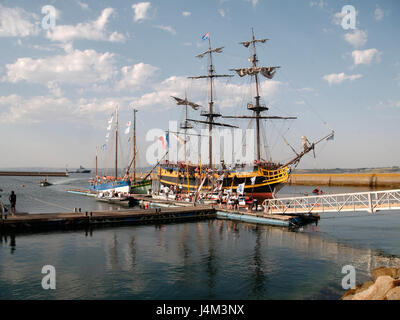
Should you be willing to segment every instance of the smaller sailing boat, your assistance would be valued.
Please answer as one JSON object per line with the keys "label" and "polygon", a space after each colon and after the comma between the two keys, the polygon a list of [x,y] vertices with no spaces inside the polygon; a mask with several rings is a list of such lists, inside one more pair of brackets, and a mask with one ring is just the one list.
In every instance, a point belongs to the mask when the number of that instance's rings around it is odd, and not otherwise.
{"label": "smaller sailing boat", "polygon": [[137,110],[133,109],[134,114],[133,129],[132,144],[133,142],[133,155],[131,163],[128,168],[127,173],[132,165],[132,173],[133,177],[131,185],[131,192],[135,194],[148,194],[152,187],[152,179],[148,177],[150,177],[151,172],[148,174],[142,179],[137,179],[136,172],[136,156],[137,152],[136,141],[136,116]]}
{"label": "smaller sailing boat", "polygon": [[[130,193],[130,182],[129,177],[127,174],[122,178],[118,176],[118,108],[116,108],[113,116],[109,122],[110,126],[109,125],[110,130],[114,124],[115,136],[115,176],[97,176],[97,155],[96,158],[96,180],[90,180],[90,184],[88,188],[90,191],[94,192],[112,195],[116,193]],[[115,121],[112,120],[115,119]]]}

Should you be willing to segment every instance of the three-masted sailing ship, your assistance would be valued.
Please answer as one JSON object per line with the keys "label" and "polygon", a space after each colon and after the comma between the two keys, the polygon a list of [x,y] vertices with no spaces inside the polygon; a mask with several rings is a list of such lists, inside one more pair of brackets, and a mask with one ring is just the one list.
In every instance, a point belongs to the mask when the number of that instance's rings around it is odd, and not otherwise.
{"label": "three-masted sailing ship", "polygon": [[[191,122],[208,125],[208,133],[209,161],[208,165],[194,164],[187,163],[186,154],[184,162],[171,163],[167,160],[159,164],[157,173],[161,184],[165,186],[179,188],[184,192],[203,192],[212,193],[221,190],[229,190],[243,195],[248,195],[261,201],[273,197],[284,185],[288,180],[292,167],[298,164],[303,156],[314,149],[315,145],[324,140],[333,136],[333,132],[314,143],[304,142],[302,152],[296,152],[296,156],[286,163],[279,163],[263,159],[261,155],[261,121],[267,119],[273,120],[278,119],[297,119],[293,117],[286,117],[263,115],[270,109],[260,102],[260,75],[268,79],[273,78],[279,66],[259,66],[256,50],[256,44],[264,43],[269,39],[256,39],[252,31],[252,39],[239,43],[247,48],[252,47],[252,55],[249,59],[252,66],[238,69],[233,69],[240,77],[251,76],[254,80],[256,95],[253,102],[247,103],[247,109],[252,114],[239,116],[225,116],[215,111],[213,98],[214,88],[214,79],[234,76],[225,74],[216,74],[213,63],[213,54],[222,53],[224,47],[212,48],[210,38],[208,38],[209,49],[196,57],[202,58],[208,54],[209,60],[208,74],[189,78],[194,79],[209,79],[209,95],[208,110],[200,113],[206,120],[197,120],[188,118],[187,108],[189,106],[196,110],[201,106],[188,100],[176,97],[172,97],[178,105],[186,105],[186,117],[180,128],[185,130],[185,142],[186,140],[186,130],[192,128]],[[251,166],[237,163],[228,168],[223,161],[217,165],[213,163],[212,132],[214,127],[238,128],[235,126],[215,120],[219,118],[226,119],[240,119],[255,120],[256,140],[256,158]]]}

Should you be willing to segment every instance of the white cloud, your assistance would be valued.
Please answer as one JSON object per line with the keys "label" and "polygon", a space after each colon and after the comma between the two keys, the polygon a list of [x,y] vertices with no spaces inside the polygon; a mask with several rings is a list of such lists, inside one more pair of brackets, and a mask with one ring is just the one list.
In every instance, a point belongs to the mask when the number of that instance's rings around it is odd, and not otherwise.
{"label": "white cloud", "polygon": [[356,50],[352,52],[352,56],[354,60],[354,65],[365,64],[369,64],[375,59],[378,63],[380,60],[381,52],[374,48],[370,49],[364,50]]}
{"label": "white cloud", "polygon": [[344,73],[339,73],[337,74],[332,74],[324,75],[323,78],[325,80],[330,84],[328,85],[337,84],[338,84],[346,80],[348,80],[353,81],[362,77],[362,75],[361,74],[347,75]]}
{"label": "white cloud", "polygon": [[67,83],[85,85],[97,82],[103,82],[113,77],[116,72],[114,66],[114,54],[110,53],[99,53],[93,50],[85,50],[83,51],[70,49],[72,50],[64,55],[58,55],[46,58],[33,59],[28,57],[17,59],[15,63],[6,65],[7,71],[7,75],[3,77],[3,81],[15,83],[21,81],[25,81],[33,83],[37,83],[46,84],[50,81],[54,81],[60,83]]}
{"label": "white cloud", "polygon": [[332,18],[332,23],[336,25],[341,25],[343,17],[347,14],[346,13],[338,12],[334,14]]}
{"label": "white cloud", "polygon": [[386,101],[380,101],[372,108],[400,108],[400,100],[395,101],[391,99],[387,99]]}
{"label": "white cloud", "polygon": [[224,10],[222,9],[218,9],[218,11],[221,16],[221,17],[225,17],[226,14]]}
{"label": "white cloud", "polygon": [[374,16],[375,20],[379,21],[383,19],[384,15],[384,13],[382,9],[377,5],[377,6],[374,12]]}
{"label": "white cloud", "polygon": [[184,17],[188,17],[191,16],[191,12],[185,11],[183,11],[182,14]]}
{"label": "white cloud", "polygon": [[79,0],[76,0],[76,3],[84,10],[88,10],[89,8],[88,4],[85,3]]}
{"label": "white cloud", "polygon": [[50,122],[55,123],[59,122],[66,123],[80,123],[97,127],[105,125],[105,115],[114,111],[116,104],[123,108],[127,107],[133,98],[128,96],[122,97],[111,97],[102,99],[96,98],[82,98],[74,100],[61,96],[49,95],[26,98],[15,94],[7,96],[0,96],[0,123],[43,123]]}
{"label": "white cloud", "polygon": [[148,19],[148,13],[151,6],[151,3],[149,2],[142,2],[131,5],[134,12],[134,21],[137,22],[142,21],[140,20]]}
{"label": "white cloud", "polygon": [[76,39],[84,39],[101,41],[120,42],[125,41],[125,37],[121,34],[117,32],[110,33],[109,35],[106,31],[106,25],[110,17],[114,12],[114,8],[107,8],[102,11],[100,16],[96,20],[90,21],[83,23],[79,23],[75,26],[69,25],[56,25],[56,27],[47,31],[46,37],[53,41],[67,42]]}
{"label": "white cloud", "polygon": [[[205,82],[197,82],[195,87],[187,77],[176,76],[172,76],[153,86],[153,91],[144,94],[135,101],[135,105],[142,108],[150,108],[154,106],[163,106],[166,110],[175,106],[174,102],[171,100],[171,96],[183,96],[188,88],[191,87],[191,92],[188,92],[188,99],[205,107],[209,106],[204,93],[208,91],[208,84]],[[238,107],[243,101],[243,95],[251,92],[250,84],[245,84],[241,85],[230,83],[226,84],[224,81],[216,80],[215,84],[218,94],[215,101],[217,108]],[[282,83],[278,81],[264,80],[260,85],[260,89],[264,98],[269,100],[274,97]]]}
{"label": "white cloud", "polygon": [[257,5],[259,0],[247,0],[245,1],[251,2],[252,6],[255,7]]}
{"label": "white cloud", "polygon": [[345,34],[344,37],[346,41],[355,47],[360,47],[365,45],[367,41],[367,35],[366,31],[360,30],[361,29],[357,29],[353,31]]}
{"label": "white cloud", "polygon": [[159,25],[155,25],[155,27],[168,32],[174,35],[176,35],[176,31],[170,26]]}
{"label": "white cloud", "polygon": [[126,89],[131,90],[135,90],[144,85],[160,68],[147,64],[141,62],[132,66],[125,66],[121,69],[122,79],[117,83],[116,88],[118,90],[122,90]]}
{"label": "white cloud", "polygon": [[34,20],[38,20],[38,16],[34,14],[28,12],[23,9],[19,8],[11,8],[5,7],[0,4],[0,37],[21,37],[34,36],[39,34],[40,30],[38,23]]}
{"label": "white cloud", "polygon": [[312,1],[310,2],[310,6],[312,7],[316,6],[322,9],[328,5],[326,1],[322,0],[318,1]]}

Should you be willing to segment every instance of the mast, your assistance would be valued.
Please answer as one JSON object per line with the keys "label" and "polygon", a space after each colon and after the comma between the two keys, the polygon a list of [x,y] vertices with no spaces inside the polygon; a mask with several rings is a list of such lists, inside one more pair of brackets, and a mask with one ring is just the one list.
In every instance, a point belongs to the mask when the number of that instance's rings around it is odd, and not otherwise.
{"label": "mast", "polygon": [[209,46],[208,50],[196,56],[196,57],[201,58],[208,54],[210,63],[209,66],[208,75],[193,77],[188,77],[191,79],[198,79],[207,78],[209,79],[210,97],[209,104],[209,108],[208,112],[204,111],[199,115],[206,117],[208,121],[202,121],[187,119],[190,121],[194,121],[196,122],[208,124],[209,134],[209,168],[212,169],[212,132],[213,126],[217,126],[215,125],[234,127],[234,126],[227,125],[221,124],[214,122],[214,119],[222,115],[218,113],[214,113],[213,88],[213,82],[214,78],[221,77],[234,77],[231,75],[221,75],[215,74],[212,57],[212,53],[222,53],[222,49],[225,47],[213,48],[211,46],[211,41],[209,36],[208,38]]}
{"label": "mast", "polygon": [[116,125],[115,132],[116,132],[115,137],[116,141],[115,139],[116,146],[115,144],[115,180],[117,180],[118,172],[118,108],[117,106],[115,111],[116,119]]}
{"label": "mast", "polygon": [[135,109],[133,109],[134,114],[133,125],[133,139],[132,137],[133,143],[133,168],[132,166],[133,174],[133,182],[137,181],[136,180],[136,116],[137,110]]}
{"label": "mast", "polygon": [[258,67],[258,61],[256,49],[256,43],[264,43],[269,39],[256,39],[255,37],[253,27],[252,29],[252,36],[251,40],[242,42],[239,43],[248,48],[251,44],[252,48],[252,55],[249,59],[252,65],[250,68],[232,69],[232,71],[236,71],[239,76],[242,77],[246,75],[255,76],[256,96],[254,97],[255,101],[255,105],[249,102],[246,109],[253,111],[253,116],[223,116],[223,118],[255,119],[256,119],[256,128],[257,150],[257,163],[261,163],[261,148],[260,125],[260,119],[296,119],[296,117],[262,116],[262,112],[269,110],[269,108],[264,105],[260,104],[259,73],[261,73],[265,78],[272,79],[275,73],[275,69],[280,68],[279,66],[267,67]]}
{"label": "mast", "polygon": [[98,146],[96,146],[96,154],[95,161],[96,171],[95,169],[96,178],[97,180],[98,174]]}

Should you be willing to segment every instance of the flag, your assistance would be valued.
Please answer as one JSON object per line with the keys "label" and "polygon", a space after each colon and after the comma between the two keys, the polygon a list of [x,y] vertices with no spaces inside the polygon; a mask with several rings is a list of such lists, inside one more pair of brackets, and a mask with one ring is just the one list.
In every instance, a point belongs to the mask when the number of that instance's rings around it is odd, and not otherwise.
{"label": "flag", "polygon": [[124,133],[127,134],[129,134],[130,128],[131,127],[128,127],[126,128]]}
{"label": "flag", "polygon": [[113,115],[108,122],[108,124],[111,124],[113,120]]}
{"label": "flag", "polygon": [[243,195],[245,183],[241,183],[243,184],[239,184],[237,188],[237,194],[239,194]]}
{"label": "flag", "polygon": [[162,147],[165,151],[168,147],[169,149],[169,135],[167,132],[165,136],[166,137],[162,136],[157,139],[160,140],[162,144]]}
{"label": "flag", "polygon": [[106,138],[109,138],[110,133],[107,133],[106,136]]}
{"label": "flag", "polygon": [[107,131],[110,131],[112,126],[111,127],[111,123],[107,128]]}
{"label": "flag", "polygon": [[334,134],[333,134],[325,140],[328,140],[326,141],[333,140],[334,140]]}
{"label": "flag", "polygon": [[181,145],[185,145],[185,140],[184,140],[177,135],[173,133],[173,135],[178,141]]}
{"label": "flag", "polygon": [[256,180],[256,176],[253,177],[249,180],[251,180],[251,184],[254,185],[255,185]]}
{"label": "flag", "polygon": [[105,144],[102,145],[102,150],[106,150],[107,149],[107,145]]}
{"label": "flag", "polygon": [[209,32],[206,33],[206,34],[202,36],[202,40],[206,40],[209,39]]}

